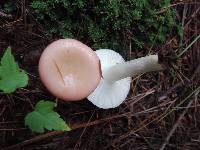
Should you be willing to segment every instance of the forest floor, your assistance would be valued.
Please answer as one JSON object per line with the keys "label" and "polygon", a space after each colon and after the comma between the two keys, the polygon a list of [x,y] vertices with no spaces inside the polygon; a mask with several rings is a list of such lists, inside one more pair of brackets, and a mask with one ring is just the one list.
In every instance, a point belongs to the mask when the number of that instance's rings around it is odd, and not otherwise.
{"label": "forest floor", "polygon": [[[166,42],[157,49],[152,50],[152,52],[159,52],[165,56],[169,56],[168,69],[158,73],[150,73],[138,76],[133,79],[130,93],[124,103],[117,108],[113,109],[103,110],[96,107],[87,100],[76,102],[66,102],[58,101],[58,105],[56,109],[64,120],[68,122],[73,130],[69,132],[49,131],[42,134],[38,134],[34,133],[24,125],[24,118],[27,113],[32,111],[36,103],[40,100],[55,100],[55,97],[50,94],[42,84],[38,74],[38,61],[42,52],[47,45],[60,37],[52,39],[48,37],[44,34],[42,26],[37,22],[27,4],[23,0],[19,2],[17,13],[5,16],[0,13],[0,56],[2,56],[4,51],[8,46],[12,46],[12,52],[21,68],[27,71],[30,79],[27,87],[19,89],[15,92],[8,95],[0,93],[0,149],[30,150],[41,149],[81,149],[94,150],[101,149],[150,150],[176,149],[181,150],[196,150],[200,149],[200,60],[200,41],[194,39],[200,35],[200,3],[198,0],[188,2],[178,1],[172,5],[177,11],[177,17],[180,20],[184,30],[183,37],[179,38],[171,36]],[[141,51],[136,53],[130,53],[130,55],[142,56],[143,52]],[[175,53],[178,58],[172,59]]]}

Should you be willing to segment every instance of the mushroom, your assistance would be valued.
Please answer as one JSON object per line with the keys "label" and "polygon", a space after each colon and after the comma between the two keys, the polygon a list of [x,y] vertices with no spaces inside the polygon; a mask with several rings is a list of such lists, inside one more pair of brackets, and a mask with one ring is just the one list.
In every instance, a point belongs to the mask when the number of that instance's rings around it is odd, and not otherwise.
{"label": "mushroom", "polygon": [[162,70],[163,68],[158,62],[158,55],[151,55],[133,60],[126,62],[120,54],[112,50],[106,49],[100,49],[95,52],[84,44],[76,40],[72,39],[60,39],[50,44],[44,51],[41,56],[39,63],[39,73],[42,81],[48,90],[57,97],[64,100],[69,101],[75,101],[84,99],[86,97],[95,105],[99,107],[104,109],[117,107],[125,100],[128,94],[130,89],[131,77],[140,74],[152,71]]}
{"label": "mushroom", "polygon": [[97,86],[101,78],[99,63],[99,59],[95,52],[90,48],[84,44],[76,40],[72,39],[60,39],[50,44],[43,52],[40,58],[39,65],[39,74],[41,79],[43,83],[50,92],[57,97],[63,100],[70,101],[74,101],[81,100],[88,96]]}
{"label": "mushroom", "polygon": [[122,56],[118,53],[112,50],[106,49],[102,49],[95,51],[98,56],[100,60],[102,73],[102,77],[100,82],[96,89],[88,96],[88,100],[92,102],[95,105],[103,109],[114,108],[120,105],[126,98],[128,94],[130,89],[131,77],[140,74],[152,71],[156,71],[163,70],[163,68],[158,62],[158,55],[151,55],[144,57],[125,62],[125,61]]}

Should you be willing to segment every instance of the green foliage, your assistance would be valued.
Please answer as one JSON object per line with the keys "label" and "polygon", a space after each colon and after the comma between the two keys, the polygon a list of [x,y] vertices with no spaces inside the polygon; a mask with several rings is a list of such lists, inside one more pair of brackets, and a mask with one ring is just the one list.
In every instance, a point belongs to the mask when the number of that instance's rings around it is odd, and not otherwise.
{"label": "green foliage", "polygon": [[12,0],[8,0],[3,4],[5,5],[0,6],[0,10],[1,9],[6,13],[12,13],[17,10],[17,8],[15,4]]}
{"label": "green foliage", "polygon": [[55,104],[56,103],[42,100],[37,103],[34,111],[26,115],[25,120],[25,125],[29,126],[30,129],[35,132],[39,133],[43,133],[45,128],[49,130],[56,130],[69,131],[71,130],[67,124],[66,124],[64,120],[60,118],[60,115],[56,112],[53,111]]}
{"label": "green foliage", "polygon": [[[174,26],[176,27],[175,18],[175,12],[172,8],[168,7],[170,4],[170,0],[108,0],[99,0],[101,1],[91,0],[87,1],[81,0],[45,0],[47,1],[39,0],[33,0],[32,6],[36,13],[39,21],[43,24],[46,30],[49,35],[59,35],[63,37],[75,38],[84,41],[89,41],[94,48],[112,48],[116,50],[121,48],[125,45],[131,41],[133,48],[141,48],[145,45],[149,46],[156,45],[156,43],[160,43],[164,42],[169,35],[171,31]],[[166,11],[160,13],[158,12],[163,9]]]}
{"label": "green foliage", "polygon": [[5,52],[2,58],[1,57],[0,68],[0,90],[1,90],[5,93],[9,93],[13,92],[18,88],[25,87],[28,83],[28,75],[24,72],[26,71],[20,70],[20,69],[17,63],[15,62],[14,57],[11,53],[11,49],[12,48],[8,47]]}

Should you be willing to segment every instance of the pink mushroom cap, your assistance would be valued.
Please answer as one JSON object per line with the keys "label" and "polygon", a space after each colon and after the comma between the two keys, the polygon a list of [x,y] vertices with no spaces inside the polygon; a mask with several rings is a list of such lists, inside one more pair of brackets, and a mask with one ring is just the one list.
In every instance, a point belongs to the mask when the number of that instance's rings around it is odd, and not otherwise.
{"label": "pink mushroom cap", "polygon": [[99,83],[101,78],[101,73],[99,63],[99,59],[95,52],[90,48],[84,44],[76,40],[72,39],[61,39],[52,43],[48,46],[46,48],[43,52],[40,59],[39,64],[39,71],[40,77],[43,83],[50,92],[57,97],[63,100],[69,101],[73,101],[82,100],[95,90]]}

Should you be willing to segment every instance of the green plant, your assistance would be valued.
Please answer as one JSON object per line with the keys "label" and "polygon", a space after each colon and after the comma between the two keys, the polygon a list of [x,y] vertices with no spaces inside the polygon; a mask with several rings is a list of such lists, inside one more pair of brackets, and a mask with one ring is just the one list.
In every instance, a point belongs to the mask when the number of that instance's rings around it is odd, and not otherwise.
{"label": "green plant", "polygon": [[27,125],[31,130],[35,132],[42,133],[44,132],[44,129],[52,130],[56,130],[69,131],[71,130],[67,124],[66,124],[64,120],[60,118],[60,115],[56,112],[53,111],[54,106],[55,108],[55,103],[53,102],[41,100],[37,103],[34,111],[26,115],[25,120],[25,125]]}
{"label": "green plant", "polygon": [[[39,0],[33,0],[32,7],[34,8],[38,18],[42,24],[44,24],[47,32],[51,36],[55,34],[59,35],[63,37],[71,38],[75,38],[84,41],[89,40],[94,48],[112,48],[118,50],[122,48],[127,41],[131,41],[133,46],[136,48],[143,48],[144,45],[151,46],[165,41],[173,27],[176,26],[175,19],[175,11],[167,6],[171,5],[170,4],[170,0],[130,0],[126,1],[122,0],[112,0],[90,1],[76,0],[72,1],[68,0],[58,0],[54,1],[50,0],[45,1]],[[161,13],[158,12],[162,9],[166,10]]]}
{"label": "green plant", "polygon": [[[112,48],[118,50],[122,48],[125,49],[131,40],[133,48],[143,48],[144,45],[149,46],[164,42],[169,35],[172,28],[176,26],[175,19],[175,12],[172,8],[168,7],[170,4],[170,0],[126,0],[128,1],[120,0],[105,0],[97,1],[91,0],[87,1],[81,0],[76,0],[72,1],[68,0],[49,0],[45,1],[41,0],[34,0],[32,4],[37,16],[38,20],[44,25],[45,29],[49,35],[59,35],[66,38],[75,38],[84,41],[89,41],[91,45],[95,48]],[[163,8],[164,12],[158,12]]]}
{"label": "green plant", "polygon": [[17,10],[16,3],[16,2],[11,1],[13,0],[8,0],[2,5],[0,5],[0,9],[1,9],[6,13],[12,13]]}
{"label": "green plant", "polygon": [[5,93],[10,93],[14,92],[17,88],[19,88],[27,86],[28,82],[28,75],[24,72],[26,71],[21,70],[18,65],[16,61],[15,63],[14,57],[11,53],[11,49],[12,48],[8,47],[5,52],[2,58],[1,57],[0,68],[0,90],[1,90]]}

